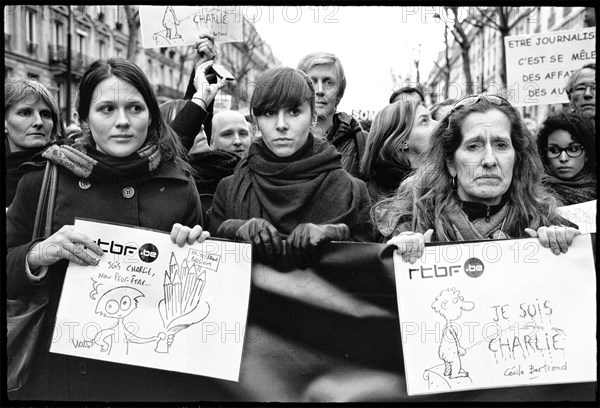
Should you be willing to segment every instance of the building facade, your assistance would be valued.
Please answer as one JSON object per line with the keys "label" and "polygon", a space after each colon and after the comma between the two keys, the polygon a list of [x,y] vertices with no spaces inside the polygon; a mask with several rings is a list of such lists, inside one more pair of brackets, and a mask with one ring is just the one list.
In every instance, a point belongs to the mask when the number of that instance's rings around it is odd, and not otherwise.
{"label": "building facade", "polygon": [[[12,76],[32,77],[45,85],[55,94],[64,121],[69,123],[73,117],[67,118],[67,105],[70,98],[71,114],[76,104],[76,91],[82,76],[90,64],[97,59],[114,57],[127,58],[130,37],[127,12],[124,6],[112,5],[90,5],[82,6],[15,5],[4,7],[5,79]],[[133,46],[137,51],[132,59],[147,75],[160,102],[183,97],[192,70],[194,50],[192,46],[141,49],[141,34],[139,30]],[[258,73],[277,62],[268,46],[260,41],[261,47],[247,47],[245,42],[219,45],[226,50],[219,53],[221,60],[223,55],[228,55],[226,48],[237,48],[241,59],[250,59],[246,79],[253,80]],[[69,37],[71,46],[70,76],[67,57]],[[260,39],[251,23],[244,22],[250,27],[246,29]],[[224,92],[238,92],[232,88]],[[129,18],[140,18],[133,14]]]}
{"label": "building facade", "polygon": [[[504,45],[500,34],[498,30],[486,24],[474,25],[465,23],[466,33],[469,39],[470,47],[469,54],[470,60],[472,88],[474,93],[488,92],[507,95],[507,89],[499,74],[499,70],[501,62],[501,49]],[[530,8],[524,7],[515,9],[515,13],[509,14],[509,22],[513,21],[523,12],[530,10],[530,14],[519,22],[508,35],[520,35],[580,28],[590,25],[586,20],[586,9],[582,7],[540,7]],[[445,71],[447,67],[444,50],[439,53],[434,67],[430,73],[426,84],[429,103],[434,104],[445,99],[445,89],[448,85],[448,98],[458,99],[467,95],[466,88],[466,81],[463,69],[463,61],[459,44],[455,41],[449,41],[448,55],[450,76],[448,83]],[[541,105],[522,107],[518,108],[525,117],[530,117],[540,122],[551,112],[563,107],[559,105]],[[484,6],[483,10],[490,10]],[[453,36],[449,34],[449,40]]]}

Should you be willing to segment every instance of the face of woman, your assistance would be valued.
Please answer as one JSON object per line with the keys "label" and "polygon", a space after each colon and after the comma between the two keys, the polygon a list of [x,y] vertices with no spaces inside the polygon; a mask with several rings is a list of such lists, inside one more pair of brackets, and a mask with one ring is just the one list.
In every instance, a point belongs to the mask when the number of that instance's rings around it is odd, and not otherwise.
{"label": "face of woman", "polygon": [[46,145],[50,140],[52,129],[54,124],[52,118],[52,112],[48,105],[40,99],[36,99],[33,95],[29,95],[18,103],[10,107],[5,114],[5,130],[8,137],[9,147],[12,152],[38,148]]}
{"label": "face of woman", "polygon": [[193,154],[202,153],[212,150],[211,149],[208,143],[204,128],[202,128],[196,137],[195,137],[193,147],[189,150],[189,154]]}
{"label": "face of woman", "polygon": [[99,151],[115,157],[126,157],[137,151],[146,140],[150,119],[149,111],[142,95],[132,84],[113,76],[99,83],[94,92],[87,121],[93,138]]}
{"label": "face of woman", "polygon": [[258,127],[262,133],[262,137],[267,147],[276,155],[280,157],[289,157],[299,150],[307,141],[311,123],[315,120],[315,116],[311,111],[309,102],[307,101],[295,108],[280,109],[277,111],[271,111],[257,117]]}
{"label": "face of woman", "polygon": [[[549,135],[547,143],[548,153],[559,153],[558,157],[552,158],[548,156],[548,164],[552,174],[561,179],[568,180],[579,174],[585,165],[586,160],[586,153],[582,145],[574,140],[569,132],[562,130],[556,130]],[[566,152],[573,154],[575,152],[581,152],[581,156],[571,157]]]}
{"label": "face of woman", "polygon": [[416,110],[412,128],[407,141],[408,150],[407,155],[413,169],[417,168],[420,163],[420,156],[427,147],[430,137],[438,122],[432,119],[431,118],[429,110],[420,104]]}
{"label": "face of woman", "polygon": [[511,124],[509,118],[503,113],[497,110],[492,110],[484,113],[473,113],[466,117],[461,127],[462,141],[455,153],[452,161],[448,162],[448,168],[451,175],[456,177],[458,194],[462,200],[478,202],[489,205],[495,205],[500,203],[503,195],[511,185],[516,154],[511,139]]}

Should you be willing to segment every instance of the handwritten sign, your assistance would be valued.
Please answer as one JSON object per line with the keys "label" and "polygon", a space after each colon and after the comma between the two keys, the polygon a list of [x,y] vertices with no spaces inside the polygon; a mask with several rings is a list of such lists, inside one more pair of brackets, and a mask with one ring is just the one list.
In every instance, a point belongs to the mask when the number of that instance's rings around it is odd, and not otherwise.
{"label": "handwritten sign", "polygon": [[250,289],[251,249],[249,244],[211,240],[182,247],[172,244],[168,234],[149,230],[77,219],[74,227],[93,239],[105,252],[98,266],[82,266],[71,263],[68,267],[58,310],[51,352],[237,381],[240,368]]}
{"label": "handwritten sign", "polygon": [[596,27],[576,30],[556,31],[538,34],[531,34],[505,37],[507,81],[511,93],[510,100],[515,106],[527,106],[543,104],[568,103],[568,99],[565,89],[566,82],[572,73],[586,64],[595,62],[596,58]]}
{"label": "handwritten sign", "polygon": [[153,48],[175,46],[193,45],[198,39],[199,35],[207,33],[213,35],[216,42],[243,42],[243,16],[238,7],[230,6],[139,6],[140,24],[140,30],[142,34],[142,43],[144,48]]}
{"label": "handwritten sign", "polygon": [[394,258],[396,285],[408,395],[448,392],[473,389],[544,384],[596,381],[596,285],[591,238],[589,234],[577,236],[568,252],[557,256],[541,246],[536,238],[426,246],[423,257],[414,264],[405,263],[396,252]]}
{"label": "handwritten sign", "polygon": [[596,233],[596,222],[597,200],[593,200],[586,202],[567,206],[559,207],[558,210],[561,215],[578,225],[579,229],[582,233]]}

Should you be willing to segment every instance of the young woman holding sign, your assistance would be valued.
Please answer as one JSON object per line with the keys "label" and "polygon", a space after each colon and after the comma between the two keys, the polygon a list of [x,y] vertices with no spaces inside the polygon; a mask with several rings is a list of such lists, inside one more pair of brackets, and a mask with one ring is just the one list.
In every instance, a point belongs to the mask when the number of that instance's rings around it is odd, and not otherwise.
{"label": "young woman holding sign", "polygon": [[[26,399],[49,400],[162,400],[173,397],[174,388],[168,389],[168,384],[184,384],[188,376],[50,353],[48,349],[68,261],[91,267],[98,264],[103,251],[91,238],[74,229],[73,224],[76,217],[129,225],[171,232],[171,240],[181,246],[205,239],[208,235],[199,225],[201,207],[197,191],[178,139],[164,121],[151,85],[141,69],[123,58],[95,61],[83,76],[79,89],[78,112],[84,134],[82,142],[75,144],[60,143],[50,145],[19,183],[14,203],[7,211],[7,290],[9,299],[17,299],[42,284],[48,287],[49,298],[42,335],[31,380],[16,397]],[[52,235],[36,240],[31,239],[46,159],[58,166],[58,181]],[[177,386],[176,392],[182,391],[183,386]]]}
{"label": "young woman holding sign", "polygon": [[457,102],[432,135],[421,166],[414,175],[405,180],[394,197],[378,203],[373,209],[373,218],[381,233],[391,238],[388,243],[398,246],[404,259],[412,262],[423,255],[424,242],[432,239],[438,241],[455,241],[497,239],[537,236],[542,246],[551,248],[554,254],[565,253],[579,231],[557,213],[555,198],[541,186],[542,167],[533,138],[525,127],[518,112],[503,98],[497,96],[471,95]]}

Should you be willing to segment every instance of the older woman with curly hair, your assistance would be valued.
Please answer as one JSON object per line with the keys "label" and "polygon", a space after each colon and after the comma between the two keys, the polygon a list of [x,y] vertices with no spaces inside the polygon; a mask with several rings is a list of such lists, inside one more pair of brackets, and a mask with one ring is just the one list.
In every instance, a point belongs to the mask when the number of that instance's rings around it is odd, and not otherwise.
{"label": "older woman with curly hair", "polygon": [[541,181],[543,168],[533,139],[525,127],[519,114],[505,99],[495,96],[472,95],[459,101],[436,129],[423,158],[423,165],[401,185],[395,197],[380,202],[373,209],[372,216],[382,234],[391,238],[387,243],[397,245],[404,259],[413,262],[423,254],[424,242],[431,240],[442,241],[458,241],[513,238],[537,235],[542,246],[551,248],[555,254],[566,252],[578,230],[558,214],[556,199],[543,188]]}
{"label": "older woman with curly hair", "polygon": [[563,205],[571,205],[596,199],[597,183],[595,171],[596,167],[595,158],[595,126],[593,118],[583,116],[570,112],[562,111],[548,117],[543,123],[538,135],[538,151],[546,172],[543,178],[543,182],[559,199]]}

